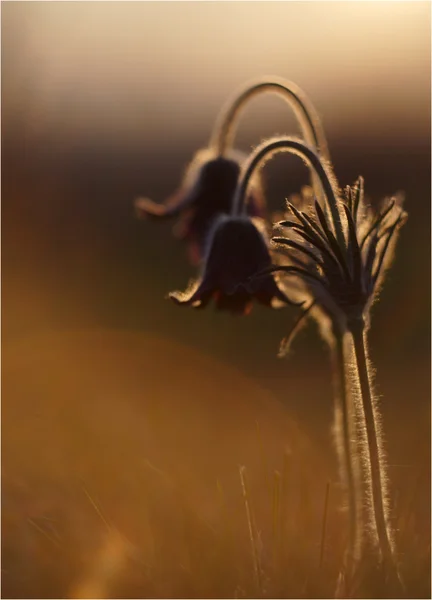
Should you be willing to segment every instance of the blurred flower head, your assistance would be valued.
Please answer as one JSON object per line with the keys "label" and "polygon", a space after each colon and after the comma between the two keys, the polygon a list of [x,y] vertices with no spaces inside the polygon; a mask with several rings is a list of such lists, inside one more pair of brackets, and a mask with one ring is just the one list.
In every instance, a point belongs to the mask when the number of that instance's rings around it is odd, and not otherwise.
{"label": "blurred flower head", "polygon": [[264,220],[257,218],[252,219],[246,216],[233,216],[221,215],[215,221],[209,234],[200,276],[190,284],[186,292],[172,292],[169,296],[177,304],[203,308],[213,299],[217,309],[229,311],[236,314],[249,314],[254,300],[264,305],[274,308],[282,307],[288,304],[294,304],[279,287],[272,273],[254,279],[253,275],[270,267],[272,262],[268,246]]}
{"label": "blurred flower head", "polygon": [[[188,246],[189,258],[193,264],[198,264],[202,260],[205,248],[205,242],[213,221],[218,215],[230,213],[233,199],[239,177],[241,165],[245,158],[243,153],[232,150],[223,155],[219,155],[211,149],[205,149],[197,152],[187,169],[179,189],[162,204],[158,204],[149,199],[140,198],[135,201],[135,207],[137,215],[142,218],[164,219],[178,217],[174,232],[177,237],[187,242]],[[265,202],[260,178],[258,173],[251,183],[248,200],[248,215],[255,217],[264,217],[265,209]]]}

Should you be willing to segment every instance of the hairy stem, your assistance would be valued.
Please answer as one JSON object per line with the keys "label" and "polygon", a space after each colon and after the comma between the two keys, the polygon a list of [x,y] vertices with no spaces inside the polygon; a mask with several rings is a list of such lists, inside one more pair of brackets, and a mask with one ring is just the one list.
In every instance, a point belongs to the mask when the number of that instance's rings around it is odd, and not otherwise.
{"label": "hairy stem", "polygon": [[385,500],[385,487],[386,481],[385,464],[380,453],[380,432],[378,420],[377,407],[373,400],[367,358],[367,336],[363,322],[358,321],[350,324],[349,328],[353,338],[355,358],[360,388],[367,448],[367,463],[369,463],[369,472],[365,475],[369,480],[371,497],[370,510],[374,528],[383,561],[390,566],[394,565],[393,555],[387,511]]}
{"label": "hairy stem", "polygon": [[326,204],[331,215],[338,243],[345,256],[347,251],[337,200],[338,189],[337,182],[329,166],[324,164],[315,151],[297,139],[289,137],[276,137],[265,141],[254,150],[244,165],[233,203],[233,214],[239,215],[243,213],[247,189],[251,178],[255,170],[261,167],[274,155],[280,152],[287,152],[299,156],[318,177],[326,200]]}
{"label": "hairy stem", "polygon": [[[281,97],[292,109],[299,123],[304,138],[307,143],[318,150],[326,160],[330,160],[326,138],[319,115],[312,104],[302,90],[295,83],[276,77],[267,77],[248,84],[233,96],[222,109],[215,126],[212,136],[210,145],[215,148],[219,155],[223,155],[227,149],[233,146],[233,142],[242,110],[251,99],[263,93],[272,93]],[[312,187],[316,196],[320,197],[322,193],[320,184],[316,174],[312,171],[311,176]]]}
{"label": "hairy stem", "polygon": [[251,545],[253,562],[257,589],[262,597],[263,594],[261,572],[261,566],[256,536],[256,528],[254,522],[253,515],[251,507],[246,479],[246,466],[240,466],[239,471],[243,495],[245,506],[248,525],[249,535]]}
{"label": "hairy stem", "polygon": [[341,469],[348,498],[349,522],[349,533],[348,546],[345,561],[345,576],[349,583],[352,578],[356,567],[361,558],[362,544],[362,520],[360,499],[361,495],[361,484],[358,460],[355,455],[357,451],[355,412],[352,400],[347,392],[346,354],[345,345],[345,333],[337,331],[334,335],[334,346],[332,350],[333,375],[335,395],[335,431]]}
{"label": "hairy stem", "polygon": [[268,77],[248,84],[231,99],[223,108],[218,119],[213,132],[211,145],[215,147],[220,154],[224,153],[228,147],[232,146],[237,127],[239,115],[248,101],[262,93],[271,92],[280,96],[286,101],[293,110],[299,122],[304,137],[307,143],[317,148],[325,158],[329,159],[328,147],[324,131],[319,117],[314,107],[302,90],[292,82],[275,77]]}

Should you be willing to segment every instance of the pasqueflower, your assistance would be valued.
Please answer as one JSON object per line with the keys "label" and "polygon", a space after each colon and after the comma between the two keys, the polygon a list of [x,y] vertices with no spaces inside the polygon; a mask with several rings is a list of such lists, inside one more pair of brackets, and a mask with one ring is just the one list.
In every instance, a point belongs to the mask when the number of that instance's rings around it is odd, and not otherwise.
{"label": "pasqueflower", "polygon": [[213,299],[217,309],[224,310],[239,314],[246,314],[250,312],[254,300],[269,307],[278,308],[288,304],[294,304],[280,288],[273,274],[269,273],[257,279],[252,279],[253,275],[271,267],[272,260],[269,251],[265,223],[259,218],[252,219],[246,216],[234,216],[222,215],[216,219],[208,237],[207,246],[201,272],[197,280],[192,282],[186,292],[173,292],[169,295],[172,300],[181,305],[187,305],[203,309]]}

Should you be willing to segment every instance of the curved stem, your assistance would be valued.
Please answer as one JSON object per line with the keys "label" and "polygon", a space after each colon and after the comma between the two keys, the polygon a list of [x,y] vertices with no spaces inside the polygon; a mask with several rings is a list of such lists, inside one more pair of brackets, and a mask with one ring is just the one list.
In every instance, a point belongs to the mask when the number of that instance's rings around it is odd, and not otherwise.
{"label": "curved stem", "polygon": [[360,495],[361,491],[361,484],[358,460],[356,460],[357,445],[355,421],[355,410],[352,401],[347,392],[348,377],[346,371],[347,359],[345,347],[346,336],[343,331],[334,331],[334,347],[332,351],[333,375],[335,399],[335,430],[341,468],[348,497],[349,523],[349,532],[348,547],[345,559],[345,571],[348,585],[352,579],[355,569],[361,558],[362,544],[362,521]]}
{"label": "curved stem", "polygon": [[329,167],[324,167],[323,163],[316,152],[300,141],[294,138],[286,137],[276,137],[261,143],[252,153],[244,165],[241,177],[237,189],[233,204],[233,214],[241,215],[244,211],[244,205],[246,197],[246,193],[251,177],[256,169],[260,167],[275,154],[281,152],[286,152],[300,156],[306,163],[316,174],[320,181],[332,219],[338,243],[342,251],[346,256],[346,244],[337,203],[337,191],[338,187],[337,182]]}
{"label": "curved stem", "polygon": [[[213,131],[210,145],[215,149],[219,155],[223,155],[228,148],[232,147],[238,124],[240,114],[249,100],[263,93],[273,93],[284,99],[293,110],[300,125],[303,137],[308,144],[317,149],[326,160],[330,160],[327,141],[319,115],[311,102],[301,89],[295,83],[276,77],[268,77],[249,83],[233,96],[222,109]],[[312,187],[316,196],[321,197],[321,187],[316,174],[312,171],[311,176]]]}
{"label": "curved stem", "polygon": [[292,82],[274,76],[248,83],[244,89],[236,93],[233,99],[229,100],[223,108],[217,121],[212,136],[211,145],[217,149],[218,153],[223,154],[227,148],[232,146],[237,127],[239,114],[249,100],[262,93],[271,92],[281,96],[292,108],[299,122],[304,137],[307,143],[317,148],[325,158],[329,159],[328,147],[324,131],[319,117],[314,107],[302,90]]}
{"label": "curved stem", "polygon": [[385,485],[386,481],[385,466],[380,450],[380,432],[378,424],[377,407],[373,401],[366,349],[367,341],[366,332],[362,321],[351,322],[349,328],[353,339],[355,359],[360,387],[367,447],[367,461],[369,465],[369,472],[365,475],[370,479],[371,507],[372,519],[383,561],[390,566],[394,566],[393,555],[387,511],[385,503]]}

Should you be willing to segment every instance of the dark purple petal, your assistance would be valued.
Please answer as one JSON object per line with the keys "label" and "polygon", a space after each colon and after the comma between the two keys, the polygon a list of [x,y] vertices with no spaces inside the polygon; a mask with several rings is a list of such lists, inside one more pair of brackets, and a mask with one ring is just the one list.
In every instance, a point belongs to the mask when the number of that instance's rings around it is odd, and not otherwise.
{"label": "dark purple petal", "polygon": [[[205,277],[227,293],[233,293],[239,284],[247,284],[251,276],[270,265],[271,261],[266,241],[254,222],[250,219],[243,217],[221,217],[216,223],[214,228],[210,235],[205,268]],[[261,222],[256,224],[263,226]]]}
{"label": "dark purple petal", "polygon": [[[183,239],[196,241],[202,250],[211,226],[218,215],[230,213],[240,171],[240,165],[232,160],[220,157],[204,164],[201,169],[197,180],[191,193],[195,197],[191,209],[180,217],[180,223]],[[258,190],[252,190],[248,207],[251,213],[258,215],[263,215],[264,200],[259,195]]]}
{"label": "dark purple petal", "polygon": [[216,292],[214,295],[216,307],[219,310],[226,310],[234,314],[241,315],[249,314],[252,308],[252,296],[243,289],[241,289],[232,294],[227,294]]}
{"label": "dark purple petal", "polygon": [[209,244],[201,275],[198,281],[192,282],[185,292],[172,292],[169,297],[178,304],[197,306],[206,306],[213,296],[217,309],[229,311],[236,314],[247,314],[251,310],[253,299],[269,307],[280,307],[287,304],[293,304],[279,288],[272,274],[254,279],[253,275],[271,266],[271,257],[263,234],[264,224],[257,220],[253,221],[246,217],[223,217],[218,219],[209,235]]}
{"label": "dark purple petal", "polygon": [[[234,152],[228,157],[215,156],[208,149],[197,152],[187,170],[180,189],[175,193],[163,204],[158,204],[149,199],[141,198],[135,202],[135,208],[138,216],[142,218],[163,219],[178,216],[178,221],[175,227],[175,235],[193,247],[189,254],[193,264],[197,264],[202,258],[207,237],[215,219],[222,214],[227,214],[231,212],[232,204],[240,172],[241,164],[244,157],[239,153]],[[259,174],[251,181],[247,209],[249,215],[261,217],[265,217],[265,202]]]}

